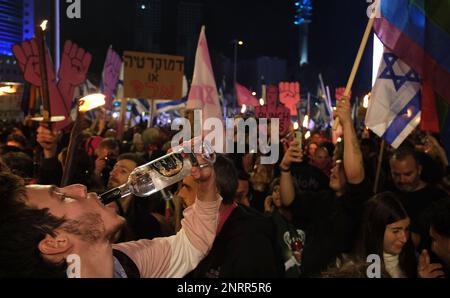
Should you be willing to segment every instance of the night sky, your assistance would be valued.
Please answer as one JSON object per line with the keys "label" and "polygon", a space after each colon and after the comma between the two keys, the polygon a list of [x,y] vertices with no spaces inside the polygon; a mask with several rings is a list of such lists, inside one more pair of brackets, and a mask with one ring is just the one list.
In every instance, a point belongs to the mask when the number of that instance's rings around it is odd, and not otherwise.
{"label": "night sky", "polygon": [[[206,34],[212,57],[220,54],[230,58],[234,57],[231,41],[236,38],[244,40],[246,46],[239,48],[239,59],[249,59],[261,56],[273,56],[286,59],[291,67],[295,67],[298,48],[298,28],[293,24],[294,0],[206,0],[193,2],[204,2],[204,11],[203,22],[206,26]],[[365,0],[315,0],[313,20],[310,26],[309,49],[310,65],[301,71],[303,76],[307,75],[309,80],[315,81],[317,73],[322,73],[325,81],[333,87],[345,85],[367,22],[366,9],[368,5]],[[134,1],[126,0],[117,1],[99,0],[84,1],[82,3],[82,20],[62,19],[62,40],[70,38],[82,45],[94,55],[91,71],[100,73],[108,45],[112,44],[117,51],[129,50],[133,42],[133,24],[132,17],[135,10]],[[370,41],[355,83],[354,94],[364,93],[370,89],[372,45]],[[176,4],[178,0],[169,0]]]}

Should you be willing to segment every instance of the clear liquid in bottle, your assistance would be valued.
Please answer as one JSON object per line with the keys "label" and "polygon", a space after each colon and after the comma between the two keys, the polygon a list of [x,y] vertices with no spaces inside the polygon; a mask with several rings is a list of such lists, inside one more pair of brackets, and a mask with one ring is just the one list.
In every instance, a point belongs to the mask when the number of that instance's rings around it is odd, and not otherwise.
{"label": "clear liquid in bottle", "polygon": [[190,159],[184,157],[179,153],[172,153],[156,160],[150,163],[137,168],[131,173],[127,183],[129,186],[132,193],[138,196],[144,197],[152,194],[182,180],[182,179],[190,174],[192,166]]}
{"label": "clear liquid in bottle", "polygon": [[[103,193],[99,196],[103,204],[107,204],[122,197],[132,194],[140,197],[144,197],[148,196],[180,181],[185,177],[189,175],[193,166],[198,166],[198,161],[193,153],[183,154],[185,147],[179,146],[170,153],[148,163],[134,169],[128,178],[127,183]],[[210,164],[215,163],[215,154],[210,145],[203,143],[203,158]]]}

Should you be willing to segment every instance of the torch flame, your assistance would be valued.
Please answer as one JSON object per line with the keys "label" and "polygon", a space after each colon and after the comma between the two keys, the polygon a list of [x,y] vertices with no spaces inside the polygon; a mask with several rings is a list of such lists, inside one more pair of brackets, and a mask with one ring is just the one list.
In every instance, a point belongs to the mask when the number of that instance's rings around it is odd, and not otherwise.
{"label": "torch flame", "polygon": [[101,106],[105,104],[105,95],[100,93],[95,93],[97,94],[91,94],[84,97],[80,99],[79,104],[79,111],[82,112],[86,112]]}
{"label": "torch flame", "polygon": [[7,86],[0,87],[0,95],[7,94],[12,94],[16,92],[16,87],[14,86],[9,85]]}
{"label": "torch flame", "polygon": [[41,24],[40,26],[42,29],[42,31],[45,31],[47,26],[48,20],[44,20]]}
{"label": "torch flame", "polygon": [[310,116],[306,115],[304,117],[303,123],[303,127],[308,128],[309,126],[309,117]]}

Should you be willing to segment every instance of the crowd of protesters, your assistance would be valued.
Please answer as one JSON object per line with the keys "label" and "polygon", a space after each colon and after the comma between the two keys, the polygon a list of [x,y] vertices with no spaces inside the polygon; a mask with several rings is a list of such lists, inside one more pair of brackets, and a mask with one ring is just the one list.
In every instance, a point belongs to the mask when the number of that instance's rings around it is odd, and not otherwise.
{"label": "crowd of protesters", "polygon": [[129,195],[103,207],[96,195],[125,183],[134,168],[166,154],[174,131],[164,127],[150,127],[144,120],[118,136],[114,123],[97,118],[91,122],[86,119],[75,157],[69,186],[60,184],[66,165],[70,129],[64,133],[54,131],[47,124],[1,122],[0,175],[0,277],[69,277],[69,256],[75,254],[81,258],[81,277],[185,277],[194,278],[331,277],[369,277],[374,255],[379,261],[379,277],[450,277],[450,173],[446,153],[436,136],[416,130],[396,150],[387,145],[377,173],[380,138],[356,129],[351,118],[349,101],[341,100],[334,114],[339,117],[343,133],[341,143],[332,144],[329,131],[314,132],[302,147],[294,138],[282,138],[279,145],[283,150],[277,163],[268,165],[259,163],[261,153],[238,153],[218,154],[213,166],[192,169],[192,174],[179,183],[146,198]]}

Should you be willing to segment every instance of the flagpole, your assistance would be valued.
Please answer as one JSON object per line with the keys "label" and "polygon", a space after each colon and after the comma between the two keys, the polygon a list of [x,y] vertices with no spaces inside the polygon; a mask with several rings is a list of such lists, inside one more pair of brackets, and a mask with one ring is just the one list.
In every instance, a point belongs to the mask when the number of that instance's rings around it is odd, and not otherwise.
{"label": "flagpole", "polygon": [[36,33],[36,39],[38,51],[41,87],[40,91],[43,107],[42,116],[43,114],[43,121],[48,122],[51,129],[51,111],[49,93],[48,79],[46,59],[46,44],[45,33],[47,21],[46,20],[39,26],[37,26]]}
{"label": "flagpole", "polygon": [[331,95],[329,86],[327,84],[326,89],[326,98],[328,102],[328,107],[329,105],[331,112],[332,110],[331,106],[332,107]]}
{"label": "flagpole", "polygon": [[265,105],[266,103],[266,85],[265,80],[263,75],[261,78],[262,79],[261,90],[261,99],[262,97]]}
{"label": "flagpole", "polygon": [[[370,17],[363,36],[353,67],[348,81],[344,92],[343,99],[350,99],[347,97],[349,97],[353,83],[363,55],[370,33],[371,32],[376,15],[376,11],[375,9]],[[333,125],[333,130],[337,130],[338,126],[340,125],[339,118],[340,117],[336,117],[334,120]]]}
{"label": "flagpole", "polygon": [[54,9],[55,17],[55,73],[58,78],[59,67],[60,69],[60,0],[55,0],[55,11]]}
{"label": "flagpole", "polygon": [[148,125],[148,127],[152,127],[152,123],[154,122],[154,118],[156,115],[156,104],[154,99],[150,99],[151,104],[150,105],[150,109],[151,109],[150,113],[150,117]]}
{"label": "flagpole", "polygon": [[307,111],[308,119],[310,119],[310,92],[308,92],[307,95]]}
{"label": "flagpole", "polygon": [[121,140],[125,131],[126,113],[128,98],[126,98],[122,97],[121,102],[120,112],[119,117],[117,129],[117,137],[120,141]]}
{"label": "flagpole", "polygon": [[385,145],[385,141],[386,140],[382,139],[380,150],[378,158],[377,170],[376,171],[375,181],[373,189],[373,193],[376,194],[378,190],[379,182],[380,175],[382,162],[384,150]]}

